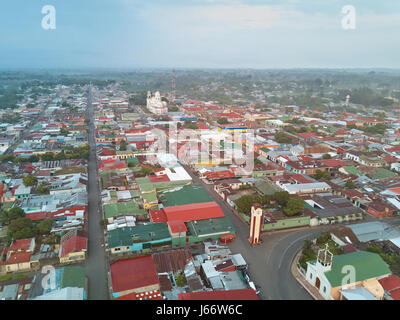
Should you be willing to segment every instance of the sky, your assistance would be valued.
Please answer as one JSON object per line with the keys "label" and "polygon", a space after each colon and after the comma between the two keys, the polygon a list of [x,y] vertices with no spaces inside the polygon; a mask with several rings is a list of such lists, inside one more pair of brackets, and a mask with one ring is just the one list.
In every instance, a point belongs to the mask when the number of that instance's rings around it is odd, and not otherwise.
{"label": "sky", "polygon": [[[114,68],[123,69],[146,68],[327,68],[400,68],[400,1],[386,0],[274,0],[58,0],[13,0],[0,3],[0,68],[55,68],[59,69],[82,68]],[[42,29],[42,7],[51,4],[56,10],[56,28],[52,30]],[[342,25],[342,7],[351,4],[355,10],[355,29],[344,29]]]}

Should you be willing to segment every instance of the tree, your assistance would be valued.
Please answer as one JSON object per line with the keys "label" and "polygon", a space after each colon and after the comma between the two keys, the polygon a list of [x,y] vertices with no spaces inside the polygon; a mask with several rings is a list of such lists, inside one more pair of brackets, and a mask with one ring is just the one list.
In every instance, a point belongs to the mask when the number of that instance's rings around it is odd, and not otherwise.
{"label": "tree", "polygon": [[34,236],[35,232],[32,221],[29,219],[25,217],[19,217],[19,218],[12,220],[11,221],[8,227],[8,235],[9,239],[19,239],[30,238]]}
{"label": "tree", "polygon": [[127,149],[127,145],[125,140],[121,140],[120,143],[120,149],[118,150],[122,151],[126,151]]}
{"label": "tree", "polygon": [[142,166],[141,171],[142,173],[146,175],[153,173],[153,170],[149,168],[143,167]]}
{"label": "tree", "polygon": [[25,217],[25,214],[24,210],[19,207],[14,207],[8,210],[8,217],[11,221],[12,220],[16,219],[20,217]]}
{"label": "tree", "polygon": [[255,202],[253,197],[249,195],[245,195],[241,197],[235,202],[239,212],[243,213],[248,214],[251,212],[251,208]]}
{"label": "tree", "polygon": [[287,203],[290,197],[289,193],[285,191],[278,191],[273,194],[273,199],[281,206],[285,206]]}
{"label": "tree", "polygon": [[275,134],[275,140],[279,143],[283,143],[283,144],[287,143],[291,143],[292,140],[282,132],[279,132]]}
{"label": "tree", "polygon": [[41,160],[44,161],[53,161],[54,159],[54,154],[51,152],[47,152],[41,156]]}
{"label": "tree", "polygon": [[325,244],[330,240],[331,240],[331,236],[330,232],[326,231],[324,232],[322,232],[318,238],[316,240],[316,244],[319,246],[321,246]]}
{"label": "tree", "polygon": [[354,182],[355,181],[353,181],[349,179],[349,180],[346,181],[345,188],[350,189],[354,189],[356,186]]}
{"label": "tree", "polygon": [[27,160],[29,161],[27,162],[39,162],[40,159],[39,156],[35,155],[30,155],[32,156],[29,156]]}
{"label": "tree", "polygon": [[324,154],[322,158],[325,159],[331,159],[332,158],[330,154]]}
{"label": "tree", "polygon": [[185,120],[184,125],[186,128],[195,130],[199,128],[198,127],[197,124],[192,122],[193,121],[187,120]]}
{"label": "tree", "polygon": [[49,219],[46,219],[41,221],[37,224],[37,228],[40,234],[48,234],[50,233],[53,222],[53,221]]}
{"label": "tree", "polygon": [[67,129],[63,128],[61,128],[60,131],[60,135],[66,136],[70,133]]}
{"label": "tree", "polygon": [[11,221],[21,217],[25,217],[25,213],[22,209],[18,207],[16,207],[6,210],[4,210],[4,209],[0,211],[0,222],[9,224]]}
{"label": "tree", "polygon": [[186,279],[184,274],[180,273],[179,273],[176,278],[176,285],[179,287],[184,287],[186,283]]}
{"label": "tree", "polygon": [[36,192],[39,194],[49,194],[50,188],[46,186],[47,185],[43,183],[41,184],[36,188]]}
{"label": "tree", "polygon": [[303,211],[304,207],[304,201],[302,198],[298,197],[293,197],[289,199],[285,208],[284,207],[284,212],[289,216],[293,216],[298,214]]}
{"label": "tree", "polygon": [[331,179],[331,174],[327,171],[322,171],[319,169],[317,169],[315,174],[311,176],[313,177],[317,180],[319,180],[323,178],[329,180]]}
{"label": "tree", "polygon": [[219,118],[217,121],[218,124],[227,124],[230,122],[226,119],[228,118],[222,117],[224,118]]}
{"label": "tree", "polygon": [[30,175],[27,176],[23,178],[23,182],[25,186],[32,186],[36,185],[38,180],[36,176]]}

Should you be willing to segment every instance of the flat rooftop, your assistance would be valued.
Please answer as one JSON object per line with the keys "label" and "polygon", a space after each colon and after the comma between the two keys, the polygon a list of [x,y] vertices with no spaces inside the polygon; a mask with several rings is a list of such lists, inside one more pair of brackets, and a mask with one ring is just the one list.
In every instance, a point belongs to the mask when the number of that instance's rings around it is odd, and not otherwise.
{"label": "flat rooftop", "polygon": [[188,185],[159,193],[159,198],[164,207],[174,206],[181,205],[196,203],[212,202],[213,200],[202,186],[197,184]]}

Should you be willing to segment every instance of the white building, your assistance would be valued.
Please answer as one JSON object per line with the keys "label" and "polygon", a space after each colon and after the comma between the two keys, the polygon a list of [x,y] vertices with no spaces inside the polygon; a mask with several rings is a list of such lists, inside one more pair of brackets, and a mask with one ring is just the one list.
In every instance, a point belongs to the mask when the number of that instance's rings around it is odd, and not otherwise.
{"label": "white building", "polygon": [[147,95],[147,109],[151,112],[158,115],[166,114],[168,112],[167,103],[164,101],[162,101],[161,96],[159,91],[156,92],[154,97],[152,97],[152,95],[150,91],[149,91]]}

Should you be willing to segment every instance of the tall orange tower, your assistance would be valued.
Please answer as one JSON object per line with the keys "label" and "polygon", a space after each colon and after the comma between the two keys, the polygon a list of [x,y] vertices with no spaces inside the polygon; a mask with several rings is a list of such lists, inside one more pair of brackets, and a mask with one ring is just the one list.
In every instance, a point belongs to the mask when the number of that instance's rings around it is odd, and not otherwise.
{"label": "tall orange tower", "polygon": [[251,209],[250,224],[250,231],[248,241],[253,245],[261,244],[261,242],[262,242],[260,238],[261,230],[263,215],[263,211],[261,206],[257,204],[254,204]]}

